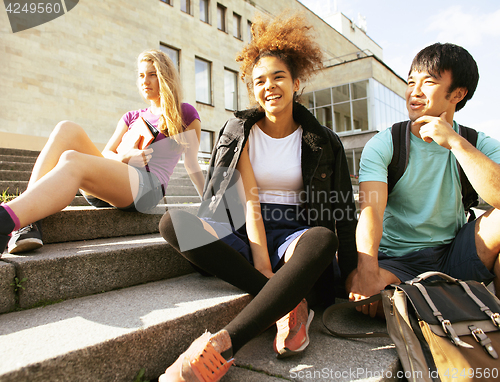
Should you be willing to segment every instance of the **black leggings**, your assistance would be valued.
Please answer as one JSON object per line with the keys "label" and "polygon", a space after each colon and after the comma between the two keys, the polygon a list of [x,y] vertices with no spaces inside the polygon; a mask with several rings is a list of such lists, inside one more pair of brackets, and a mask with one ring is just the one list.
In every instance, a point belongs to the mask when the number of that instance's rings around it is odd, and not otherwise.
{"label": "black leggings", "polygon": [[[160,232],[164,239],[183,255],[188,260],[196,266],[209,273],[239,288],[256,297],[225,328],[231,337],[234,353],[252,339],[261,333],[290,311],[304,298],[327,267],[333,260],[339,244],[336,235],[325,227],[314,227],[305,232],[300,238],[294,250],[293,256],[269,279],[253,267],[246,259],[230,246],[219,240],[213,241],[213,236],[205,230],[201,221],[195,216],[183,211],[178,210],[165,213],[160,222]],[[175,231],[181,234],[186,233],[198,239],[206,238],[207,244],[181,253]]]}

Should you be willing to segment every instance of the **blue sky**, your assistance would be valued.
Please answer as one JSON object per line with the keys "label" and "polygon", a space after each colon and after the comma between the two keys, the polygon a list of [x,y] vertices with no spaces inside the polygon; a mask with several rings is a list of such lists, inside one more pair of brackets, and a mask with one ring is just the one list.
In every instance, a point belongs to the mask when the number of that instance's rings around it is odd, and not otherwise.
{"label": "blue sky", "polygon": [[421,49],[435,42],[448,42],[463,46],[472,54],[478,64],[480,76],[478,87],[473,97],[462,110],[455,114],[455,120],[464,125],[472,127],[500,140],[500,100],[497,93],[500,89],[500,76],[497,72],[500,67],[500,2],[496,0],[477,0],[473,1],[457,0],[422,0],[415,2],[400,0],[298,0],[319,16],[326,15],[330,6],[333,10],[335,2],[338,11],[357,23],[359,13],[366,18],[367,35],[383,48],[384,62],[402,77],[406,79],[409,67],[414,56]]}

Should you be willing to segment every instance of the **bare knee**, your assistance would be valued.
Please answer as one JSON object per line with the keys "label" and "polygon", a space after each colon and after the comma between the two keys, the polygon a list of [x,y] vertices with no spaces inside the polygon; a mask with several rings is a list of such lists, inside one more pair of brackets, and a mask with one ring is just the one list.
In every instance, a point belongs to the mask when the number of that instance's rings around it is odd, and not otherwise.
{"label": "bare knee", "polygon": [[83,163],[83,156],[85,155],[75,150],[66,150],[61,154],[58,165],[62,167],[68,168],[71,169],[75,169],[80,166],[81,163]]}
{"label": "bare knee", "polygon": [[78,139],[81,135],[85,133],[82,127],[74,122],[68,121],[62,121],[57,124],[52,132],[51,137],[53,139],[62,139],[66,141],[69,139]]}

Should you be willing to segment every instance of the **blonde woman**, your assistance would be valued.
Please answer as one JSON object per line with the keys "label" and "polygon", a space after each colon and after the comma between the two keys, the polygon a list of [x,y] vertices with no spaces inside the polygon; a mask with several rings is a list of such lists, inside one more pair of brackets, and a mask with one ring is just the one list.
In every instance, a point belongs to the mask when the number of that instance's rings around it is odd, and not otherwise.
{"label": "blonde woman", "polygon": [[[192,105],[181,103],[181,91],[178,73],[173,63],[162,51],[150,50],[140,54],[138,58],[138,89],[150,107],[145,109],[127,112],[120,120],[114,133],[102,152],[98,150],[83,129],[75,123],[67,121],[60,122],[54,129],[36,162],[26,191],[14,200],[0,206],[0,255],[7,245],[11,254],[35,249],[43,245],[39,220],[61,210],[69,204],[80,189],[90,204],[97,207],[112,206],[127,211],[146,211],[155,206],[163,196],[170,177],[183,152],[185,153],[185,166],[197,191],[201,196],[204,180],[197,158],[201,128],[199,115]],[[142,121],[141,117],[159,130],[159,134],[151,145],[141,150],[139,139],[128,148],[117,150],[126,134],[132,134]]]}

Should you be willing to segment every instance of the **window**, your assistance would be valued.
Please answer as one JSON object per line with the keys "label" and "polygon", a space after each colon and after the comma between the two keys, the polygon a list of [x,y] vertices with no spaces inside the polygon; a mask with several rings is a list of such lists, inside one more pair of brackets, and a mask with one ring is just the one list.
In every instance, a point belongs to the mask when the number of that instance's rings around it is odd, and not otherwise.
{"label": "window", "polygon": [[191,3],[190,0],[181,0],[181,11],[185,12],[186,13],[190,14]]}
{"label": "window", "polygon": [[172,5],[172,1],[171,3],[172,0],[160,0],[160,1],[165,3],[169,5]]}
{"label": "window", "polygon": [[307,108],[311,110],[321,124],[332,129],[338,133],[350,133],[377,129],[380,120],[385,119],[386,110],[379,106],[380,102],[377,98],[379,94],[384,94],[384,99],[386,99],[385,92],[382,87],[404,102],[401,97],[397,97],[397,95],[381,85],[374,84],[374,89],[373,93],[377,96],[372,101],[375,110],[371,112],[368,100],[371,80],[366,80],[316,91],[302,95],[301,101]]}
{"label": "window", "polygon": [[237,110],[238,106],[237,75],[239,74],[236,72],[225,68],[224,73],[224,82],[225,104],[225,109],[230,110]]}
{"label": "window", "polygon": [[226,8],[220,4],[217,4],[217,28],[220,30],[225,32],[226,30],[226,19],[225,21],[226,15]]}
{"label": "window", "polygon": [[210,153],[212,152],[213,144],[213,132],[211,131],[205,130],[201,130],[200,142],[199,151],[203,153]]}
{"label": "window", "polygon": [[179,72],[180,72],[179,61],[179,50],[162,44],[160,44],[160,50],[168,55],[169,57],[173,62]]}
{"label": "window", "polygon": [[195,58],[195,72],[196,94],[196,101],[202,103],[211,104],[212,100],[211,81],[211,63],[199,58]]}
{"label": "window", "polygon": [[248,20],[247,21],[247,34],[248,42],[252,41],[252,31],[251,33],[252,22]]}
{"label": "window", "polygon": [[241,16],[235,13],[233,13],[233,36],[239,39],[242,39],[241,30]]}
{"label": "window", "polygon": [[200,20],[206,23],[209,23],[209,0],[200,0]]}

